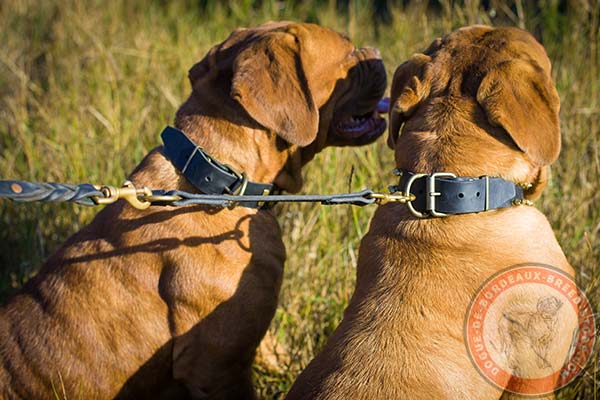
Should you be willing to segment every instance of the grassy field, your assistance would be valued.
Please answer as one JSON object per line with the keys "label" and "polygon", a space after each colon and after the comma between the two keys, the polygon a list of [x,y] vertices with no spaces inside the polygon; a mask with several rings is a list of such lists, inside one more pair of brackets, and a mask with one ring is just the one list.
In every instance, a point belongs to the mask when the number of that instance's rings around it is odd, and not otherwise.
{"label": "grassy field", "polygon": [[[357,44],[379,47],[390,75],[399,63],[415,52],[423,49],[438,35],[467,24],[479,23],[521,26],[535,32],[546,47],[553,62],[553,73],[562,101],[563,150],[552,171],[552,182],[536,206],[547,215],[568,258],[578,272],[578,281],[597,310],[600,303],[600,191],[600,61],[599,4],[597,0],[572,1],[566,13],[559,10],[557,0],[540,1],[539,12],[521,2],[499,4],[494,22],[476,0],[466,0],[459,6],[444,1],[427,10],[422,1],[406,8],[393,7],[390,25],[374,25],[367,1],[351,1],[347,12],[337,11],[334,1],[304,2],[296,6],[277,1],[239,1],[223,7],[222,2],[210,1],[203,12],[196,2],[140,1],[5,1],[0,2],[0,178],[66,182],[88,182],[118,185],[149,150],[159,144],[159,134],[190,91],[186,71],[235,27],[254,25],[270,19],[289,19],[316,22],[349,34]],[[271,329],[292,354],[288,370],[280,375],[256,370],[259,392],[267,398],[279,398],[289,387],[295,376],[318,351],[341,319],[343,310],[353,290],[358,245],[375,207],[362,208],[288,205],[277,208],[289,253],[280,304]],[[89,222],[97,209],[68,205],[18,205],[0,201],[0,300],[22,285],[65,238]],[[369,148],[326,149],[307,169],[304,193],[328,193],[370,187],[381,189],[394,182],[392,154],[381,139]],[[600,387],[597,352],[584,376],[562,393],[563,398],[595,399]]]}

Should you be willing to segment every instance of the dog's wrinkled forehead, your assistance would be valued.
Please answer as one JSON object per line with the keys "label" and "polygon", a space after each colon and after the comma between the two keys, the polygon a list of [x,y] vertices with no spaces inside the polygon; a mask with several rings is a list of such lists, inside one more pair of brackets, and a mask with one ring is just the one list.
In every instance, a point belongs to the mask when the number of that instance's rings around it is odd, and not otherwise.
{"label": "dog's wrinkled forehead", "polygon": [[459,93],[475,96],[482,78],[503,63],[512,60],[519,60],[534,65],[549,77],[551,68],[550,61],[543,47],[529,32],[516,28],[495,28],[479,25],[459,29],[433,41],[423,54],[429,57],[429,66],[431,78],[431,96],[447,94],[455,95]]}
{"label": "dog's wrinkled forehead", "polygon": [[459,29],[441,38],[436,39],[424,53],[431,56],[435,59],[439,57],[441,62],[452,59],[454,65],[464,68],[474,64],[484,67],[492,68],[496,63],[511,59],[519,59],[530,62],[535,62],[548,73],[550,72],[550,61],[542,45],[529,33],[520,29],[511,27],[497,28],[477,25]]}
{"label": "dog's wrinkled forehead", "polygon": [[229,54],[237,54],[244,49],[251,47],[261,47],[275,37],[279,40],[284,40],[292,46],[301,48],[306,65],[313,65],[317,67],[329,61],[339,61],[355,48],[349,38],[330,29],[313,24],[282,21],[283,22],[269,22],[254,28],[241,28],[236,30],[220,45],[215,50],[220,54],[220,58]]}
{"label": "dog's wrinkled forehead", "polygon": [[267,56],[271,61],[271,65],[277,64],[277,58],[285,53],[292,54],[296,59],[296,63],[302,67],[305,78],[311,81],[317,81],[341,78],[330,73],[341,68],[354,53],[355,47],[348,37],[327,28],[312,24],[281,21],[279,22],[269,22],[253,28],[240,28],[235,30],[221,43],[211,48],[203,59],[189,70],[188,76],[194,88],[200,87],[205,83],[216,79],[223,82],[229,81],[238,61],[243,58]]}
{"label": "dog's wrinkled forehead", "polygon": [[298,40],[302,40],[307,45],[311,45],[310,41],[317,37],[319,48],[326,51],[328,46],[327,42],[330,41],[331,47],[339,46],[341,40],[352,46],[350,39],[344,35],[325,27],[309,23],[302,23],[287,21],[277,21],[275,22],[268,22],[258,26],[250,28],[239,28],[233,31],[227,39],[223,42],[222,47],[226,48],[232,45],[248,39],[254,40],[254,39],[267,36],[273,32],[285,32],[297,37]]}

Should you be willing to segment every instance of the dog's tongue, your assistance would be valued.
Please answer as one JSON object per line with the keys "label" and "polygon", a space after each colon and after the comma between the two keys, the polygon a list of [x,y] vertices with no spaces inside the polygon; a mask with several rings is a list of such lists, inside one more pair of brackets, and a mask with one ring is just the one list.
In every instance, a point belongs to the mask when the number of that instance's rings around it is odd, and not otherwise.
{"label": "dog's tongue", "polygon": [[390,98],[388,97],[381,99],[376,108],[376,110],[377,112],[381,114],[387,113],[389,112],[390,102]]}

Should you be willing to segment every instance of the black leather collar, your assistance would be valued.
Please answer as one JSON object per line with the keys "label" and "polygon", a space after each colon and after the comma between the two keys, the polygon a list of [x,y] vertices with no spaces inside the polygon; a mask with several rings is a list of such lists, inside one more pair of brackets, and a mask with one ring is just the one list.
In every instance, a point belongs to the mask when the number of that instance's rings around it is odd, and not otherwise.
{"label": "black leather collar", "polygon": [[398,186],[390,188],[391,190],[414,195],[415,199],[407,203],[410,211],[419,218],[438,217],[458,214],[475,213],[508,207],[519,204],[524,204],[523,188],[519,185],[501,178],[485,176],[479,177],[458,177],[450,173],[416,174],[409,171],[396,171],[400,176],[400,181]]}
{"label": "black leather collar", "polygon": [[[164,154],[173,164],[188,180],[192,185],[202,193],[208,194],[269,195],[275,193],[275,185],[248,181],[244,173],[239,173],[231,167],[216,160],[181,131],[168,125],[161,134],[164,145]],[[260,202],[245,202],[239,204],[251,208],[269,208],[272,204]]]}

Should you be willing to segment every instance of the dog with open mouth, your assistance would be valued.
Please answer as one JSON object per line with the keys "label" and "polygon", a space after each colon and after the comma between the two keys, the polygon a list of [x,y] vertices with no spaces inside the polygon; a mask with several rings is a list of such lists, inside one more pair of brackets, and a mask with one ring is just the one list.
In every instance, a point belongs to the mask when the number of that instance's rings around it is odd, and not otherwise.
{"label": "dog with open mouth", "polygon": [[[257,203],[230,209],[217,209],[206,206],[160,207],[136,210],[122,200],[103,209],[89,225],[73,236],[42,267],[39,273],[0,308],[0,398],[47,399],[60,392],[70,398],[148,398],[185,395],[206,399],[253,399],[251,368],[256,349],[269,326],[277,305],[285,257],[279,226],[268,204]],[[368,145],[382,134],[387,123],[374,111],[386,88],[386,74],[378,52],[370,48],[356,48],[347,37],[311,23],[273,22],[254,28],[236,30],[189,71],[192,93],[176,114],[175,127],[163,131],[164,145],[149,152],[129,178],[137,187],[162,188],[204,193],[268,194],[277,189],[296,193],[302,186],[301,168],[326,146]]]}
{"label": "dog with open mouth", "polygon": [[[577,320],[566,306],[544,313],[539,311],[544,285],[498,298],[497,317],[487,327],[485,340],[498,346],[497,358],[506,357],[506,348],[514,348],[505,364],[515,372],[502,382],[492,384],[472,363],[465,341],[464,323],[470,303],[484,282],[506,267],[532,262],[549,265],[568,275],[574,274],[562,251],[545,216],[527,203],[539,197],[547,182],[548,167],[558,156],[560,147],[559,98],[550,76],[550,62],[543,47],[528,33],[517,28],[465,27],[434,41],[423,53],[416,54],[397,68],[392,82],[388,145],[395,151],[397,173],[401,176],[398,189],[409,203],[390,203],[379,207],[360,246],[355,290],[341,322],[322,350],[300,375],[288,395],[287,400],[310,399],[331,400],[354,399],[478,399],[523,398],[504,388],[515,387],[512,381],[526,382],[526,377],[547,375],[546,366],[555,366],[546,398],[552,398],[559,371],[568,355]],[[528,340],[524,333],[538,335],[545,335],[543,364],[523,344]]]}

